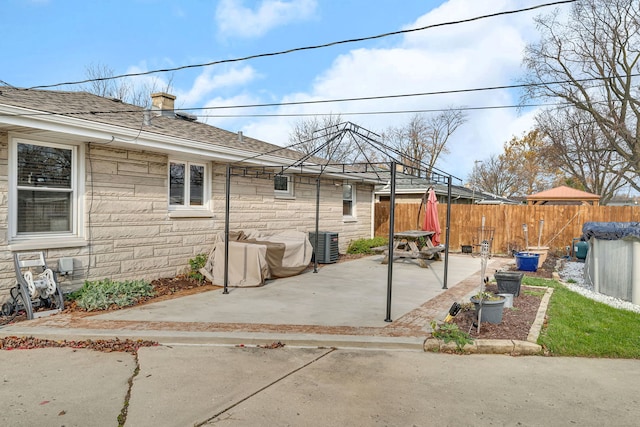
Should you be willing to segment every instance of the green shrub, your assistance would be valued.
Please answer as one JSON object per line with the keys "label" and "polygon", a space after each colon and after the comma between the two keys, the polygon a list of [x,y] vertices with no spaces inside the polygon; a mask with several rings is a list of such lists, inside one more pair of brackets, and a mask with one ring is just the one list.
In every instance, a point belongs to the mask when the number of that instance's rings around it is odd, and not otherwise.
{"label": "green shrub", "polygon": [[153,296],[154,292],[152,285],[149,282],[142,280],[118,282],[109,279],[94,281],[85,281],[83,287],[67,296],[68,299],[75,300],[79,307],[88,311],[99,310],[103,310],[112,306],[123,307],[132,305],[139,301],[141,298]]}
{"label": "green shrub", "polygon": [[372,254],[373,252],[371,248],[379,246],[383,246],[388,244],[388,239],[383,237],[375,237],[371,239],[359,239],[351,242],[347,250],[347,254]]}
{"label": "green shrub", "polygon": [[187,274],[189,278],[197,280],[198,282],[202,282],[204,280],[204,276],[198,271],[204,267],[207,261],[208,257],[206,254],[202,253],[195,256],[195,257],[189,260],[189,264],[191,269]]}
{"label": "green shrub", "polygon": [[430,325],[432,329],[432,336],[435,338],[442,339],[446,344],[453,341],[456,345],[456,352],[463,352],[463,349],[466,344],[473,344],[473,339],[467,332],[461,331],[456,323],[445,323],[438,325],[435,321],[431,321]]}

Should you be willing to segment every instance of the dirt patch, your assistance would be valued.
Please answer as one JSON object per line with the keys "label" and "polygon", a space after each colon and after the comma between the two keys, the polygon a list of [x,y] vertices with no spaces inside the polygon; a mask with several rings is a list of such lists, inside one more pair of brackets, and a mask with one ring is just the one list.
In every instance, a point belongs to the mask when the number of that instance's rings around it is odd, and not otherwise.
{"label": "dirt patch", "polygon": [[[151,283],[154,289],[154,296],[142,298],[133,305],[142,305],[151,303],[185,296],[208,291],[223,288],[207,281],[199,282],[196,280],[188,278],[185,276],[178,276],[176,277],[155,279]],[[99,311],[88,312],[76,305],[75,301],[66,301],[64,313],[80,313],[95,314]],[[126,307],[113,306],[108,309],[103,311],[111,311],[121,309]]]}
{"label": "dirt patch", "polygon": [[[452,321],[457,324],[461,330],[469,332],[473,338],[488,339],[503,339],[526,340],[537,314],[544,291],[536,287],[521,286],[520,296],[513,298],[513,308],[504,308],[502,322],[498,324],[491,324],[484,321],[480,326],[480,334],[473,325],[477,323],[477,316],[473,304],[464,301],[463,309]],[[543,265],[535,272],[523,271],[525,277],[535,277],[552,279],[557,260],[556,256],[549,254]],[[497,293],[497,285],[489,283],[486,287],[487,291]],[[514,265],[511,270],[518,271]]]}
{"label": "dirt patch", "polygon": [[[465,303],[462,310],[453,320],[462,331],[469,332],[473,338],[490,339],[503,339],[526,340],[537,314],[541,299],[544,291],[538,288],[533,288],[522,285],[520,295],[513,298],[513,308],[504,308],[503,313],[502,322],[498,324],[494,324],[483,322],[480,326],[480,334],[476,326],[472,326],[477,324],[477,316],[473,303]],[[489,291],[496,292],[498,287],[494,284],[490,284],[485,288]]]}

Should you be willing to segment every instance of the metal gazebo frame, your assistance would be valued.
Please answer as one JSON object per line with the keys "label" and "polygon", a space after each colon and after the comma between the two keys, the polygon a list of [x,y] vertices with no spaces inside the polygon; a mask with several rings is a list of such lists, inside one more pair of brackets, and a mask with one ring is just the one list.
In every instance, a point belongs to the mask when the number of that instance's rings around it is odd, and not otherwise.
{"label": "metal gazebo frame", "polygon": [[[447,289],[451,203],[452,175],[435,168],[430,168],[415,159],[409,159],[410,165],[397,161],[393,154],[407,160],[407,156],[377,140],[378,135],[350,122],[345,122],[320,131],[325,141],[308,154],[295,152],[299,159],[286,166],[280,165],[264,165],[256,166],[246,165],[249,161],[284,150],[291,154],[291,149],[300,143],[285,147],[280,147],[270,152],[258,154],[226,166],[225,203],[224,253],[225,257],[223,294],[228,294],[229,272],[228,268],[231,177],[236,176],[274,180],[275,176],[287,173],[299,181],[310,185],[315,180],[316,189],[315,234],[319,236],[320,196],[320,185],[322,177],[330,177],[342,183],[346,181],[361,182],[372,184],[390,184],[390,201],[388,253],[390,261],[387,265],[387,287],[386,322],[391,322],[391,302],[392,298],[395,207],[396,173],[397,169],[407,170],[431,181],[447,184],[446,247],[445,246],[443,288]],[[351,137],[366,162],[331,163],[331,159],[320,159],[314,155],[331,144],[339,143],[347,136]],[[371,162],[363,148],[367,144],[392,160],[385,162]],[[318,273],[318,260],[315,256],[314,273]],[[314,252],[317,253],[318,237],[314,243]],[[390,173],[390,180],[380,175]]]}

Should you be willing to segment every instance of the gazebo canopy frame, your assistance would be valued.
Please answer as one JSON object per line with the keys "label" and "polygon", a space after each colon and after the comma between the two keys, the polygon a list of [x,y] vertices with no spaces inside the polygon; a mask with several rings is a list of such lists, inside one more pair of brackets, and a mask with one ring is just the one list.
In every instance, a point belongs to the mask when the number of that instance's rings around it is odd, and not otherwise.
{"label": "gazebo canopy frame", "polygon": [[[395,218],[395,199],[396,173],[398,169],[411,171],[414,175],[425,177],[435,183],[447,183],[446,243],[444,261],[443,289],[447,289],[449,250],[448,246],[450,224],[452,179],[459,179],[436,168],[430,168],[417,159],[409,158],[398,150],[381,142],[378,135],[350,122],[344,122],[316,132],[321,136],[253,156],[234,163],[227,164],[226,171],[225,198],[225,246],[224,285],[223,294],[228,294],[228,271],[231,176],[238,176],[273,180],[275,176],[287,173],[295,183],[316,184],[315,234],[319,235],[320,207],[320,189],[321,179],[334,179],[336,184],[346,181],[375,184],[390,183],[390,207],[388,252],[390,261],[387,265],[387,300],[385,322],[392,322],[391,310],[393,275],[393,245]],[[331,147],[336,147],[347,137],[351,138],[364,161],[346,163],[340,162],[332,163],[331,158],[323,159],[315,156],[318,152]],[[322,140],[309,154],[299,153],[300,158],[287,165],[255,165],[260,157],[268,156],[283,150],[292,150],[300,144]],[[390,160],[382,162],[370,161],[366,146]],[[390,172],[390,179],[380,175],[381,171]],[[315,256],[314,273],[318,273],[318,260]],[[314,243],[314,252],[317,253],[318,237]],[[406,159],[411,165],[400,162],[398,158]]]}

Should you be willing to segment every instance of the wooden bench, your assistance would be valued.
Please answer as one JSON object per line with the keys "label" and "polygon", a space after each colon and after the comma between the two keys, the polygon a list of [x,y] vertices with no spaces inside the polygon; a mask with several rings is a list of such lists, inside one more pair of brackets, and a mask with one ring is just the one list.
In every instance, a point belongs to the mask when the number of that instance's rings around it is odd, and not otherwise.
{"label": "wooden bench", "polygon": [[427,257],[432,258],[439,261],[440,259],[440,252],[444,252],[446,248],[443,244],[438,246],[434,247],[426,247],[421,250],[421,253],[424,253]]}

